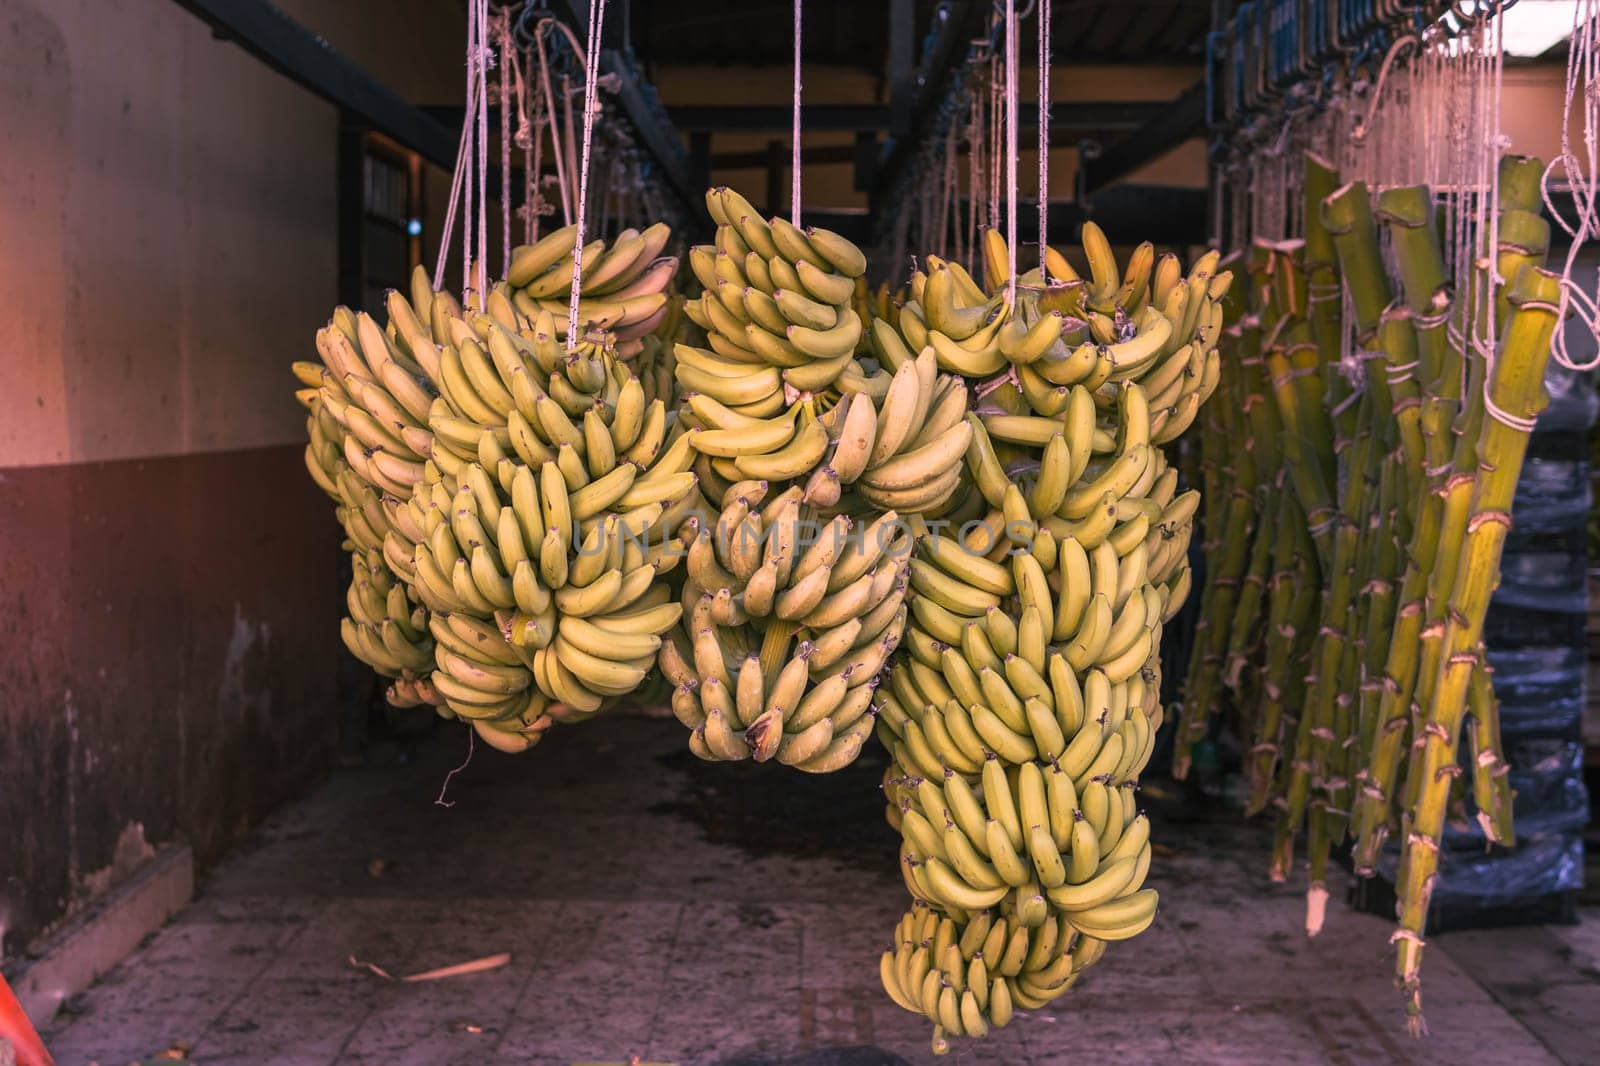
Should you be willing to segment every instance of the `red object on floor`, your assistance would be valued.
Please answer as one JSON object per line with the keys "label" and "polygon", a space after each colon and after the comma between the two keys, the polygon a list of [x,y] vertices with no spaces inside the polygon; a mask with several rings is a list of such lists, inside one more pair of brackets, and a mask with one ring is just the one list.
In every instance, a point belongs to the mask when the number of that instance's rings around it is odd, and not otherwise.
{"label": "red object on floor", "polygon": [[55,1066],[55,1062],[12,992],[4,977],[0,975],[0,1037],[9,1041],[15,1050],[17,1066]]}

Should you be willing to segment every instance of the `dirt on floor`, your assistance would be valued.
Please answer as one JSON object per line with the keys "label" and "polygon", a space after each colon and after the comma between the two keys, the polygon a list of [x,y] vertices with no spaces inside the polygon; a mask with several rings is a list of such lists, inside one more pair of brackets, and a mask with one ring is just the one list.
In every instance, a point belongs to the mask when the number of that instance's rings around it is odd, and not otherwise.
{"label": "dirt on floor", "polygon": [[[462,770],[466,734],[450,728],[384,764],[341,770],[308,798],[282,810],[204,880],[194,904],[58,1017],[47,1036],[61,1063],[115,1066],[168,1053],[201,1063],[396,1064],[628,1062],[836,1066],[930,1062],[928,1024],[894,1006],[877,985],[877,960],[907,902],[895,863],[896,836],[882,820],[883,753],[871,747],[850,770],[817,779],[774,765],[706,765],[689,755],[676,721],[615,716],[561,730],[522,758],[477,748]],[[1301,886],[1266,883],[1264,831],[1166,784],[1144,790],[1160,849],[1150,880],[1162,893],[1162,913],[1151,931],[1112,950],[1067,996],[979,1042],[957,1041],[948,1063],[1068,1064],[1108,1054],[1125,1063],[1418,1063],[1470,1061],[1475,1065],[1595,1062],[1584,1028],[1600,1015],[1600,923],[1573,928],[1507,929],[1437,936],[1427,962],[1425,997],[1432,1038],[1405,1037],[1403,1004],[1392,986],[1387,921],[1334,906],[1318,939],[1304,938]],[[378,976],[411,974],[503,953],[510,961],[482,972],[410,984]]]}

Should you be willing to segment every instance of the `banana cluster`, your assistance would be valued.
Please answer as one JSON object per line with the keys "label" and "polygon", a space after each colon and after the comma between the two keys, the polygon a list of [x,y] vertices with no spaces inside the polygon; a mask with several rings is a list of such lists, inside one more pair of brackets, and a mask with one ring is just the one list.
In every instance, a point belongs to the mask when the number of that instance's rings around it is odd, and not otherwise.
{"label": "banana cluster", "polygon": [[[874,355],[889,367],[932,353],[947,373],[984,380],[981,401],[963,416],[969,430],[963,475],[941,522],[918,519],[908,575],[910,616],[903,646],[875,697],[879,735],[893,758],[883,781],[889,819],[902,834],[901,869],[910,893],[951,924],[940,944],[924,945],[932,919],[907,918],[882,969],[886,988],[895,1001],[935,1022],[935,1051],[946,1050],[950,1035],[980,1035],[1020,1005],[1040,1006],[1071,986],[1074,946],[1097,957],[1107,942],[1133,937],[1154,922],[1158,894],[1143,887],[1151,856],[1148,823],[1136,808],[1135,789],[1163,718],[1159,700],[1161,631],[1190,591],[1187,551],[1200,494],[1181,488],[1160,447],[1184,432],[1217,383],[1220,300],[1230,281],[1207,255],[1184,277],[1176,259],[1141,245],[1121,271],[1097,228],[1085,229],[1086,282],[1052,251],[1047,282],[1036,270],[1018,279],[1018,306],[1006,306],[1007,256],[998,234],[985,239],[984,289],[958,265],[930,259],[897,312],[872,321]],[[1055,939],[1034,976],[999,995],[988,965],[972,965],[996,918]]]}
{"label": "banana cluster", "polygon": [[1126,939],[1146,929],[1154,917],[1156,894],[1141,891],[1150,860],[1148,821],[1133,810],[1132,779],[1138,770],[1138,755],[1128,756],[1119,742],[1091,751],[1091,761],[1076,774],[1063,763],[1033,761],[1009,765],[991,754],[974,784],[956,770],[942,769],[938,780],[913,776],[902,783],[902,871],[914,896],[950,913],[978,911],[1005,903],[1018,922],[1032,928],[1063,914],[1087,934],[1106,941]]}
{"label": "banana cluster", "polygon": [[[689,515],[703,508],[689,439],[616,352],[614,334],[591,332],[568,345],[549,307],[530,316],[518,310],[520,292],[500,282],[478,306],[465,309],[447,293],[435,293],[418,270],[410,296],[388,293],[388,326],[341,308],[316,338],[322,362],[294,365],[309,410],[307,463],[314,479],[333,497],[357,564],[342,634],[354,654],[394,681],[395,702],[431,702],[443,713],[471,721],[481,737],[505,750],[525,750],[555,721],[578,721],[638,686],[655,662],[662,634],[680,621],[681,609],[663,578],[686,554],[675,533]],[[603,279],[592,292],[612,291]]]}
{"label": "banana cluster", "polygon": [[[442,702],[427,679],[433,664],[427,612],[408,589],[395,581],[396,573],[384,557],[384,545],[402,504],[423,473],[416,448],[431,449],[431,437],[397,396],[425,414],[430,394],[418,381],[427,375],[405,352],[394,352],[373,320],[339,309],[329,326],[341,343],[319,343],[324,362],[296,361],[291,367],[301,386],[295,397],[308,410],[306,464],[313,479],[332,499],[352,557],[352,580],[347,595],[347,615],[341,622],[341,636],[352,654],[385,677],[393,678],[388,697],[398,705]],[[414,429],[411,445],[399,437],[402,424]],[[373,356],[362,356],[362,338]]]}
{"label": "banana cluster", "polygon": [[1101,959],[1106,942],[1078,931],[1064,915],[1030,926],[1019,921],[1013,912],[989,910],[977,912],[961,925],[918,900],[896,925],[893,946],[880,957],[880,977],[887,993],[902,1008],[926,1016],[934,1025],[932,1044],[935,1055],[949,1052],[947,1035],[978,1037],[1010,1023],[1016,1009],[1039,1009],[1068,990],[1082,972]]}
{"label": "banana cluster", "polygon": [[[530,691],[556,702],[566,719],[578,720],[639,685],[652,664],[663,633],[678,621],[678,608],[659,578],[681,560],[684,546],[673,537],[679,525],[703,504],[691,465],[693,453],[684,434],[666,443],[667,422],[662,401],[645,402],[643,388],[606,346],[587,342],[542,373],[536,354],[524,353],[506,330],[506,361],[521,356],[520,370],[512,363],[506,426],[469,422],[437,409],[431,422],[441,443],[434,455],[452,450],[460,465],[431,482],[421,525],[426,537],[412,548],[416,579],[424,601],[435,609],[497,622],[519,662],[492,686],[462,674],[457,662],[442,663],[438,685],[450,706],[503,707]],[[502,334],[487,326],[491,344]]]}
{"label": "banana cluster", "polygon": [[[963,487],[964,457],[970,445],[971,430],[965,419],[969,401],[967,385],[959,376],[939,373],[933,350],[924,348],[917,357],[903,359],[892,373],[880,372],[844,398],[836,410],[837,438],[820,478],[819,492],[826,498],[835,484],[851,493],[863,507],[895,510],[906,515],[943,514],[958,500]],[[874,385],[882,383],[881,395]]]}
{"label": "banana cluster", "polygon": [[672,295],[669,299],[666,315],[658,326],[639,340],[637,354],[629,358],[621,345],[618,349],[619,358],[624,358],[640,381],[647,401],[662,400],[669,410],[676,409],[675,350],[677,338],[684,332],[683,300],[682,296]]}
{"label": "banana cluster", "polygon": [[429,630],[429,613],[412,599],[405,584],[397,579],[384,560],[381,551],[359,549],[352,552],[352,578],[346,593],[347,616],[340,621],[341,638],[350,652],[381,675],[393,679],[386,695],[389,703],[400,707],[442,703],[429,678],[434,666],[434,646]]}
{"label": "banana cluster", "polygon": [[[891,509],[903,514],[939,513],[958,497],[971,431],[965,422],[968,400],[966,384],[957,376],[939,373],[931,349],[905,360],[895,372],[866,374],[855,364],[840,383],[847,391],[819,417],[815,398],[805,398],[769,418],[743,414],[704,393],[688,394],[686,422],[696,426],[692,443],[701,456],[695,467],[709,490],[725,492],[738,482],[757,478],[775,482],[804,480],[803,504],[824,513],[862,514]],[[680,360],[701,360],[715,354],[680,346]]]}
{"label": "banana cluster", "polygon": [[1001,347],[1002,332],[1011,318],[1002,285],[991,295],[984,291],[961,264],[930,255],[925,261],[926,270],[916,270],[910,280],[908,298],[899,307],[892,326],[887,318],[875,319],[873,337],[876,353],[886,366],[896,366],[907,348],[915,354],[931,347],[941,369],[967,377],[986,378],[1005,370],[1008,361]]}
{"label": "banana cluster", "polygon": [[[678,270],[678,257],[662,255],[671,237],[671,228],[660,222],[643,230],[625,229],[609,242],[599,238],[583,247],[578,322],[587,330],[604,330],[613,334],[617,353],[623,359],[635,358],[643,348],[643,339],[661,327],[672,313],[667,289]],[[577,238],[577,225],[569,225],[546,235],[533,244],[514,248],[505,283],[515,309],[532,320],[547,312],[554,317],[559,336],[565,337]]]}
{"label": "banana cluster", "polygon": [[796,485],[769,499],[766,481],[744,481],[730,488],[716,521],[697,531],[687,551],[684,605],[689,624],[661,645],[660,664],[673,690],[672,709],[691,734],[690,749],[707,760],[773,759],[809,772],[830,772],[853,761],[873,729],[872,699],[882,669],[902,638],[907,618],[904,540],[892,511],[861,530],[843,513],[818,525],[802,501],[803,489]]}
{"label": "banana cluster", "polygon": [[866,258],[852,242],[822,227],[803,230],[778,217],[765,221],[746,199],[731,189],[715,188],[707,192],[706,205],[717,226],[715,244],[691,248],[688,263],[705,292],[685,305],[685,314],[707,334],[710,348],[698,362],[687,363],[679,352],[678,383],[682,389],[706,394],[742,413],[760,417],[775,414],[801,395],[827,392],[852,363],[863,335],[862,321],[854,308],[858,281],[866,271]]}

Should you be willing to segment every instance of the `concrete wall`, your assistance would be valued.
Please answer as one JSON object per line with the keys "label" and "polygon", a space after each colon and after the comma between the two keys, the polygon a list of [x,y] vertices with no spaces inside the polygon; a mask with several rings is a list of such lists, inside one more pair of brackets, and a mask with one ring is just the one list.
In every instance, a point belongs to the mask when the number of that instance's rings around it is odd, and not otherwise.
{"label": "concrete wall", "polygon": [[[340,597],[337,527],[302,469],[303,421],[286,364],[305,355],[335,302],[335,111],[223,40],[170,0],[0,0],[0,443],[0,958],[14,965],[29,942],[164,841],[186,838],[204,862],[326,766],[333,744]],[[280,5],[405,95],[423,102],[460,100],[461,13],[456,6],[423,0],[294,0]]]}

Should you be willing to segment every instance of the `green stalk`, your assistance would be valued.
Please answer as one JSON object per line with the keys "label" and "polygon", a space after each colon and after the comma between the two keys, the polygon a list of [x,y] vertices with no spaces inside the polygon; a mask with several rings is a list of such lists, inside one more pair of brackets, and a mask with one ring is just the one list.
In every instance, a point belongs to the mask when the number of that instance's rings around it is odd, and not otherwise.
{"label": "green stalk", "polygon": [[1286,705],[1297,706],[1305,670],[1297,668],[1299,635],[1314,606],[1320,583],[1315,570],[1315,556],[1303,513],[1293,492],[1281,492],[1274,536],[1273,575],[1269,594],[1265,654],[1261,675],[1261,697],[1253,746],[1250,753],[1250,795],[1245,813],[1252,815],[1265,809],[1271,798],[1286,735],[1283,713]]}
{"label": "green stalk", "polygon": [[[1338,361],[1343,342],[1341,268],[1333,235],[1322,217],[1322,205],[1340,187],[1340,175],[1331,163],[1313,152],[1304,154],[1304,264],[1308,282],[1307,335],[1316,348],[1321,366],[1328,369]],[[1315,401],[1330,411],[1336,409],[1348,395],[1348,386],[1340,375],[1329,372],[1318,383],[1326,392]],[[1332,428],[1330,423],[1320,443],[1324,449],[1321,453],[1330,463],[1335,454]],[[1324,476],[1332,476],[1330,467]]]}
{"label": "green stalk", "polygon": [[[1462,558],[1449,599],[1438,680],[1424,712],[1419,793],[1404,844],[1403,878],[1397,892],[1401,902],[1397,974],[1408,995],[1413,1031],[1423,1032],[1419,976],[1428,903],[1437,869],[1444,819],[1452,778],[1461,772],[1456,760],[1460,730],[1479,656],[1484,618],[1498,578],[1501,554],[1511,522],[1510,510],[1529,440],[1529,430],[1493,414],[1485,421],[1478,447],[1478,475],[1462,542],[1440,545],[1443,553],[1455,548]],[[1522,270],[1508,285],[1509,314],[1489,388],[1490,399],[1514,422],[1534,419],[1548,402],[1542,381],[1558,316],[1559,276],[1531,266]]]}
{"label": "green stalk", "polygon": [[1479,667],[1475,670],[1469,692],[1469,710],[1473,725],[1471,740],[1474,797],[1479,824],[1488,840],[1509,847],[1515,843],[1512,802],[1513,798],[1508,779],[1510,767],[1501,754],[1499,703],[1492,686],[1492,671],[1487,662],[1485,648],[1478,648]]}
{"label": "green stalk", "polygon": [[[1364,744],[1365,757],[1357,777],[1355,866],[1359,874],[1370,876],[1389,829],[1393,790],[1410,737],[1410,706],[1419,670],[1419,646],[1427,615],[1426,599],[1443,523],[1443,485],[1451,469],[1453,442],[1451,430],[1460,394],[1460,355],[1449,343],[1448,328],[1452,304],[1431,198],[1424,186],[1413,186],[1386,191],[1380,198],[1378,215],[1387,227],[1400,270],[1402,296],[1416,337],[1421,391],[1418,424],[1422,447],[1421,456],[1407,455],[1414,510],[1392,630],[1379,680],[1378,706]],[[1402,425],[1401,442],[1417,443]]]}
{"label": "green stalk", "polygon": [[[1443,486],[1439,545],[1432,564],[1425,601],[1425,621],[1421,631],[1417,682],[1412,715],[1420,722],[1422,710],[1431,704],[1443,652],[1449,602],[1460,561],[1458,546],[1469,518],[1477,479],[1477,444],[1483,420],[1483,385],[1486,367],[1482,357],[1469,356],[1466,402],[1457,421],[1455,458],[1452,469]],[[1413,751],[1406,782],[1405,808],[1414,806],[1423,781],[1418,771],[1420,763]],[[1412,743],[1414,748],[1421,745],[1425,738],[1414,727]]]}
{"label": "green stalk", "polygon": [[1225,658],[1223,680],[1236,694],[1236,706],[1243,708],[1249,705],[1242,697],[1245,670],[1257,660],[1262,637],[1257,624],[1266,584],[1272,571],[1272,558],[1277,539],[1268,532],[1274,532],[1278,497],[1282,492],[1277,475],[1282,469],[1277,445],[1281,429],[1275,406],[1267,395],[1263,372],[1264,362],[1257,353],[1247,351],[1239,361],[1241,375],[1248,375],[1245,402],[1250,434],[1244,446],[1254,452],[1258,476],[1256,512],[1262,518],[1239,589]]}
{"label": "green stalk", "polygon": [[[1356,474],[1348,478],[1335,541],[1334,560],[1323,597],[1320,623],[1313,652],[1313,671],[1307,678],[1308,696],[1297,734],[1296,757],[1279,822],[1270,874],[1276,881],[1285,878],[1291,865],[1295,835],[1310,800],[1312,788],[1324,780],[1329,750],[1333,743],[1339,675],[1346,637],[1344,626],[1355,587],[1355,566],[1360,540],[1360,527],[1347,517],[1364,513],[1367,479],[1360,475],[1375,444],[1369,435],[1360,435],[1352,441],[1351,464]],[[1312,845],[1313,855],[1327,843],[1320,837]],[[1363,399],[1363,406],[1371,403],[1370,392]]]}
{"label": "green stalk", "polygon": [[[1178,780],[1187,778],[1194,744],[1204,737],[1215,709],[1239,584],[1249,558],[1254,524],[1257,469],[1252,449],[1238,447],[1238,440],[1248,433],[1249,419],[1242,412],[1250,394],[1249,380],[1238,359],[1225,361],[1219,402],[1206,405],[1212,413],[1203,442],[1208,472],[1203,497],[1207,501],[1203,547],[1207,568],[1176,733],[1172,772]],[[1247,265],[1251,290],[1269,309],[1274,301],[1269,248],[1253,245]],[[1243,315],[1230,333],[1246,353],[1256,345],[1261,323],[1259,315]]]}
{"label": "green stalk", "polygon": [[1253,455],[1240,451],[1236,460],[1234,484],[1228,491],[1224,514],[1223,536],[1217,568],[1207,577],[1208,590],[1214,590],[1213,600],[1195,633],[1196,643],[1175,742],[1173,777],[1182,781],[1187,776],[1194,744],[1205,736],[1213,709],[1238,587],[1249,556],[1255,505],[1253,489],[1256,477]]}
{"label": "green stalk", "polygon": [[1362,590],[1367,606],[1364,621],[1363,656],[1358,735],[1352,753],[1352,773],[1358,773],[1367,752],[1371,752],[1378,725],[1385,669],[1391,636],[1396,627],[1397,584],[1403,560],[1400,530],[1402,463],[1392,454],[1385,463],[1379,489],[1379,527],[1372,539],[1368,570],[1371,575]]}
{"label": "green stalk", "polygon": [[[1362,583],[1357,572],[1367,520],[1368,503],[1382,453],[1382,429],[1388,422],[1393,403],[1382,368],[1370,365],[1359,405],[1340,419],[1341,436],[1347,443],[1347,464],[1330,580],[1323,599],[1322,619],[1313,656],[1315,667],[1306,714],[1299,725],[1308,759],[1291,776],[1272,868],[1275,876],[1286,875],[1292,855],[1294,830],[1308,805],[1308,848],[1313,892],[1323,893],[1327,860],[1336,833],[1342,834],[1346,813],[1330,816],[1330,799],[1344,784],[1342,775],[1331,772],[1336,762],[1342,766],[1346,740],[1351,734],[1351,692],[1361,654],[1352,641],[1356,633],[1354,592]],[[1342,186],[1322,200],[1318,214],[1333,243],[1350,300],[1358,345],[1366,351],[1375,348],[1377,331],[1391,299],[1367,187],[1358,182]],[[1314,932],[1320,922],[1309,914],[1308,929]]]}

